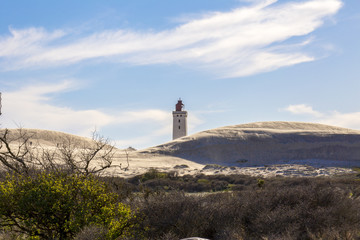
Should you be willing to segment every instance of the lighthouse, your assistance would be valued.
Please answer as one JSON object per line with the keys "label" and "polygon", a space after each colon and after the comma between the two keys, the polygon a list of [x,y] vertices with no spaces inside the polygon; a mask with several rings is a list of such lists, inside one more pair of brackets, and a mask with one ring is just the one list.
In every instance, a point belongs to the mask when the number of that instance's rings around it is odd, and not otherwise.
{"label": "lighthouse", "polygon": [[185,111],[183,110],[184,104],[183,104],[181,99],[180,98],[175,106],[175,111],[173,111],[173,140],[187,135],[187,111]]}

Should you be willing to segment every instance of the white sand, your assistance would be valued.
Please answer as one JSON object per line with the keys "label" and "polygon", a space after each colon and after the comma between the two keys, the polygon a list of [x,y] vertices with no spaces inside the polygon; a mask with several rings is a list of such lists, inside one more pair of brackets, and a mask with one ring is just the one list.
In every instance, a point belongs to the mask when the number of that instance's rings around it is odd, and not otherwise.
{"label": "white sand", "polygon": [[[351,168],[319,166],[315,167],[308,164],[312,164],[309,160],[304,164],[281,164],[261,166],[251,167],[229,167],[213,164],[203,165],[205,164],[200,164],[180,158],[168,156],[135,152],[130,152],[129,157],[129,168],[126,172],[118,168],[110,173],[124,177],[130,177],[144,173],[150,169],[148,168],[154,168],[160,171],[167,172],[176,172],[179,176],[188,174],[192,175],[197,174],[213,175],[214,174],[222,174],[226,175],[233,174],[240,174],[268,178],[266,177],[285,176],[291,177],[322,176],[329,176],[342,174],[353,173]],[[120,149],[114,164],[119,164],[120,162],[122,166],[126,166],[126,156],[124,151],[122,154]],[[313,165],[315,165],[319,162],[314,160]]]}
{"label": "white sand", "polygon": [[[318,124],[291,122],[259,122],[225,127],[209,130],[185,137],[154,147],[138,151],[116,149],[113,163],[115,167],[107,171],[106,174],[127,177],[131,177],[145,172],[154,167],[160,171],[175,172],[180,175],[191,174],[243,174],[262,177],[285,176],[325,176],[348,173],[353,171],[348,167],[360,166],[360,131]],[[81,146],[85,146],[91,143],[90,139],[53,131],[30,129],[23,129],[34,135],[32,139],[35,143],[39,143],[42,148],[55,148],[57,143],[61,143],[65,139],[77,142]]]}
{"label": "white sand", "polygon": [[214,163],[229,166],[241,166],[246,167],[284,163],[292,164],[301,161],[310,160],[311,164],[317,160],[321,161],[324,166],[344,166],[348,167],[360,165],[360,131],[319,124],[292,122],[260,122],[258,123],[246,124],[223,127],[205,131],[178,139],[161,145],[143,150],[142,153],[156,153],[179,157],[199,163],[204,164]]}

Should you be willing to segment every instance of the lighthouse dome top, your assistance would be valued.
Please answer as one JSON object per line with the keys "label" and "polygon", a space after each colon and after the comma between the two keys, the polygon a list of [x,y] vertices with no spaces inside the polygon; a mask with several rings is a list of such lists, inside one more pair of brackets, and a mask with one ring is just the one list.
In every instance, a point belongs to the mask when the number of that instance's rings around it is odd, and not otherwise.
{"label": "lighthouse dome top", "polygon": [[180,98],[175,106],[176,111],[184,111],[182,109],[184,106],[184,104],[183,104],[181,99]]}

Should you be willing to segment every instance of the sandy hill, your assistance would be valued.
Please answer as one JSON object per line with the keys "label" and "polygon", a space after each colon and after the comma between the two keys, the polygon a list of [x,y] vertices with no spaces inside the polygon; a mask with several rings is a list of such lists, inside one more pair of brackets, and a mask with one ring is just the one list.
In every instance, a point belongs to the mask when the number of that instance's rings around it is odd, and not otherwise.
{"label": "sandy hill", "polygon": [[[115,175],[126,177],[130,177],[141,174],[147,171],[151,168],[156,168],[162,171],[173,171],[175,166],[187,165],[187,173],[195,174],[198,170],[203,168],[204,166],[200,164],[180,158],[157,154],[140,153],[132,149],[120,149],[114,148],[113,165],[114,167],[106,170],[104,174]],[[15,150],[24,141],[18,138],[24,134],[28,137],[34,151],[45,149],[53,150],[60,144],[67,144],[71,143],[72,147],[86,148],[92,145],[93,143],[92,139],[61,132],[36,129],[9,129],[8,140],[12,141],[10,144]],[[4,134],[5,129],[0,129],[0,136]]]}
{"label": "sandy hill", "polygon": [[212,163],[230,166],[251,166],[282,163],[307,163],[320,162],[329,165],[334,164],[338,166],[352,166],[359,165],[360,161],[360,131],[320,124],[295,122],[259,122],[255,123],[228,126],[205,131],[178,139],[161,145],[143,150],[143,153],[163,154],[177,157],[203,164],[208,164]]}
{"label": "sandy hill", "polygon": [[[47,130],[33,129],[27,129],[9,129],[8,139],[12,140],[14,144],[18,138],[22,135],[29,137],[29,141],[33,143],[34,145],[38,144],[44,147],[53,147],[57,145],[57,144],[61,144],[66,142],[70,142],[79,146],[85,146],[91,143],[93,139],[78,136],[66,133],[54,131]],[[0,133],[2,136],[5,130],[1,128]]]}
{"label": "sandy hill", "polygon": [[[174,171],[181,175],[188,174],[242,174],[265,177],[281,175],[288,176],[320,176],[349,173],[351,169],[338,168],[345,167],[360,166],[360,131],[318,124],[293,122],[260,122],[223,127],[205,131],[178,139],[158,146],[138,151],[115,149],[113,168],[107,170],[106,174],[130,177],[146,172],[151,168],[156,168],[162,171]],[[41,145],[41,148],[54,148],[58,144],[70,141],[78,146],[85,147],[92,143],[91,139],[60,132],[35,129],[22,129],[30,138],[34,146]],[[18,136],[18,129],[10,129],[10,138],[15,140]],[[207,164],[218,164],[224,166],[233,166],[225,168]],[[4,129],[0,129],[0,134],[3,134]]]}

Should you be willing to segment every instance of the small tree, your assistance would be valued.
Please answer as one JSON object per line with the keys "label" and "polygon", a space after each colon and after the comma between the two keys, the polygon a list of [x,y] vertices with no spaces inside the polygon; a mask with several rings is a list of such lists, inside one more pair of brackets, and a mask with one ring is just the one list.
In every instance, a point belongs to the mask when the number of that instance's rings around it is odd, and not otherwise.
{"label": "small tree", "polygon": [[0,132],[0,164],[4,170],[10,171],[20,174],[28,174],[34,169],[46,170],[50,171],[61,172],[65,171],[69,173],[82,174],[86,175],[99,173],[111,167],[122,167],[113,165],[112,161],[115,151],[114,146],[110,145],[108,140],[95,133],[93,134],[92,141],[85,144],[77,142],[70,138],[63,138],[60,142],[54,143],[55,148],[47,148],[35,143],[30,139],[37,137],[23,129],[20,128],[15,130],[11,130],[5,129]]}
{"label": "small tree", "polygon": [[19,174],[9,175],[4,182],[0,182],[0,227],[5,231],[18,232],[37,239],[72,239],[83,227],[93,225],[103,227],[109,231],[105,234],[107,239],[115,239],[120,236],[124,236],[129,235],[134,224],[135,217],[127,206],[117,202],[117,198],[115,194],[109,193],[103,183],[90,176],[78,175],[70,175],[62,173],[38,173],[31,176],[17,175]]}

